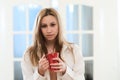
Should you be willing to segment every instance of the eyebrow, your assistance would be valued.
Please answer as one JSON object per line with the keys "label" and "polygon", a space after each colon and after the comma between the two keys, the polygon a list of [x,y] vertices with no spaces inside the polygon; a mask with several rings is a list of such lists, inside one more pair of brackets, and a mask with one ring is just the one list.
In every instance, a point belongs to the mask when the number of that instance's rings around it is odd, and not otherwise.
{"label": "eyebrow", "polygon": [[[49,22],[52,23],[58,23],[54,21],[55,22]],[[47,23],[41,23],[43,25]]]}

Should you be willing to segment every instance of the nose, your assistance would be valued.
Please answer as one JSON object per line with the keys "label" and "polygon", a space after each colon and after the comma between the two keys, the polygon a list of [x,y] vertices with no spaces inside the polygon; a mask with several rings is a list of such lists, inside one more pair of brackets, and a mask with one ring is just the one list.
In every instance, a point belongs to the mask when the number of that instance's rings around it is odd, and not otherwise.
{"label": "nose", "polygon": [[47,27],[47,31],[48,33],[52,32],[52,30],[50,26]]}

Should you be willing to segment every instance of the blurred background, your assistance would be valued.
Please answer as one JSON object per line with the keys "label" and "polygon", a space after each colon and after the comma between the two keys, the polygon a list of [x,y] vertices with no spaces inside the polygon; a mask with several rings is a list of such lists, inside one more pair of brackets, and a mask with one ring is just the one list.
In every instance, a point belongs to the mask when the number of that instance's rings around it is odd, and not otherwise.
{"label": "blurred background", "polygon": [[78,44],[81,48],[84,57],[85,65],[85,76],[86,80],[120,80],[120,27],[120,1],[118,0],[1,0],[0,3],[0,80],[23,80],[20,63],[22,57],[24,53],[24,52],[29,45],[31,45],[32,39],[32,35],[34,27],[34,22],[38,12],[43,8],[50,7],[52,7],[56,9],[60,14],[62,20],[64,33],[65,38],[69,41]]}

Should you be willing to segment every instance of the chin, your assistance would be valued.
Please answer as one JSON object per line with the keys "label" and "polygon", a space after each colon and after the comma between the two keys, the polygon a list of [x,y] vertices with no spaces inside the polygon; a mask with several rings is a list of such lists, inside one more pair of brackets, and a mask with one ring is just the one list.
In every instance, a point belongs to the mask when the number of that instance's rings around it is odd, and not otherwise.
{"label": "chin", "polygon": [[49,41],[54,41],[54,39],[46,39]]}
{"label": "chin", "polygon": [[47,39],[47,41],[54,41],[56,39]]}

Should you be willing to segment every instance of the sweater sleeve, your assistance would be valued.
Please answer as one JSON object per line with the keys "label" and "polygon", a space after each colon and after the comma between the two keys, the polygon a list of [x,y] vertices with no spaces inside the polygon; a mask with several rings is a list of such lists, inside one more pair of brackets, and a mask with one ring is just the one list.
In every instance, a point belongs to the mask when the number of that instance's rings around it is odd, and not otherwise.
{"label": "sweater sleeve", "polygon": [[84,73],[85,72],[84,67],[84,61],[82,55],[82,54],[79,47],[76,45],[74,45],[73,48],[73,56],[75,60],[75,62],[73,66],[73,68],[70,68],[67,64],[67,69],[65,74],[61,76],[63,77],[61,77],[62,79],[63,80],[67,80],[69,77],[69,80],[85,80]]}
{"label": "sweater sleeve", "polygon": [[33,69],[33,67],[29,57],[29,53],[25,53],[22,59],[21,64],[22,72],[23,76],[23,80],[46,80],[46,76],[43,76],[38,73],[38,68]]}

